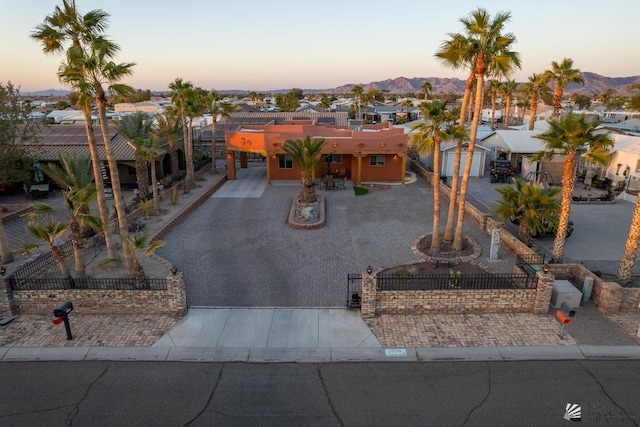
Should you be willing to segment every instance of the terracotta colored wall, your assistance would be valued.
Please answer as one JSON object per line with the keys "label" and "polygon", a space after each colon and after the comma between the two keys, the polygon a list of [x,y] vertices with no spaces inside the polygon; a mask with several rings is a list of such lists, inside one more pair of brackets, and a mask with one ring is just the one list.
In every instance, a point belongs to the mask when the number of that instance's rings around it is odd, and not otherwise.
{"label": "terracotta colored wall", "polygon": [[[385,155],[385,162],[384,166],[370,166],[370,156],[367,156],[362,159],[362,167],[361,178],[363,182],[371,181],[382,182],[400,182],[402,179],[402,158],[398,157],[394,160],[392,155]],[[354,178],[357,171],[357,159],[353,159],[355,160],[353,168],[354,174]]]}

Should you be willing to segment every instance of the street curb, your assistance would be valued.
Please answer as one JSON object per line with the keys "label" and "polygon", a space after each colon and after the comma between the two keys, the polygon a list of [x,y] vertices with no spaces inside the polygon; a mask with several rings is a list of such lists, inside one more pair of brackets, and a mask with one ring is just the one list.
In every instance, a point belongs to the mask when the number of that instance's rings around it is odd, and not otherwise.
{"label": "street curb", "polygon": [[625,360],[640,360],[640,346],[535,346],[499,347],[432,348],[385,349],[381,348],[310,348],[306,349],[240,348],[158,347],[0,347],[0,362],[65,361],[101,361],[190,362],[194,363],[227,362],[262,363],[333,363],[356,362],[443,362],[512,361]]}

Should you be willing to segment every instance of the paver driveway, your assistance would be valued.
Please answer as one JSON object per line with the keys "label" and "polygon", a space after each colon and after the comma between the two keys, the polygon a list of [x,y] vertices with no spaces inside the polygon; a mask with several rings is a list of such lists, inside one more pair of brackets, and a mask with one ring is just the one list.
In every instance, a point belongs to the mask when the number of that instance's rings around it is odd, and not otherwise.
{"label": "paver driveway", "polygon": [[[414,183],[367,195],[356,197],[350,186],[345,190],[321,192],[326,197],[327,215],[326,227],[314,230],[292,230],[285,222],[292,200],[300,190],[297,181],[285,187],[281,181],[267,186],[264,166],[250,164],[249,169],[239,169],[238,180],[228,182],[166,237],[167,245],[157,252],[184,272],[190,306],[229,307],[345,307],[347,295],[347,274],[363,272],[368,264],[376,269],[401,263],[419,261],[411,251],[411,244],[418,237],[427,233],[431,226],[431,191],[426,182],[421,179]],[[465,220],[465,233],[471,234],[488,251],[489,237]],[[501,262],[492,263],[491,268],[511,271],[514,259],[501,248]]]}

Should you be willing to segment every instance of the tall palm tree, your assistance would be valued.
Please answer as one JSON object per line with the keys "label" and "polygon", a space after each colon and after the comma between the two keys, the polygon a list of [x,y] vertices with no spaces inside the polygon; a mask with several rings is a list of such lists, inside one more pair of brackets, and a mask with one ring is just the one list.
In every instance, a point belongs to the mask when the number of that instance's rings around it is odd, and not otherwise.
{"label": "tall palm tree", "polygon": [[519,225],[519,237],[525,244],[530,245],[531,233],[533,231],[541,230],[543,223],[556,215],[561,207],[557,197],[560,193],[560,188],[556,187],[552,187],[547,190],[543,189],[536,183],[529,183],[513,178],[513,185],[507,185],[497,188],[496,191],[501,195],[501,199],[497,202],[494,208],[495,212],[504,220],[516,219]]}
{"label": "tall palm tree", "polygon": [[502,84],[499,80],[495,79],[488,80],[488,86],[489,92],[491,99],[491,111],[490,124],[493,130],[494,124],[496,105],[496,101],[497,95],[501,88]]}
{"label": "tall palm tree", "polygon": [[[53,163],[47,163],[41,164],[42,171],[53,180],[62,190],[63,198],[65,206],[70,213],[69,227],[71,231],[70,238],[74,254],[76,278],[86,278],[86,266],[84,254],[84,228],[89,227],[96,230],[102,229],[104,225],[99,216],[89,211],[90,204],[96,198],[97,192],[92,180],[91,163],[90,158],[76,157],[71,157],[64,155],[59,156],[60,167]],[[46,205],[40,205],[41,208],[50,208]],[[37,213],[45,213],[44,209]],[[46,213],[52,213],[48,209]]]}
{"label": "tall palm tree", "polygon": [[518,89],[518,83],[514,80],[507,80],[502,83],[501,88],[501,92],[505,98],[505,111],[503,119],[503,128],[508,129],[510,113],[512,97],[514,92]]}
{"label": "tall palm tree", "polygon": [[354,95],[356,107],[356,119],[360,119],[360,104],[361,96],[363,95],[364,91],[363,87],[360,85],[355,85],[352,89],[352,94]]}
{"label": "tall palm tree", "polygon": [[326,142],[323,138],[316,138],[312,141],[310,136],[306,136],[305,140],[286,140],[282,147],[285,152],[291,156],[293,160],[301,168],[301,179],[302,183],[299,195],[299,203],[305,205],[317,201],[313,176],[316,170],[322,161],[322,149]]}
{"label": "tall palm tree", "polygon": [[[187,100],[185,111],[187,115],[187,126],[189,141],[189,145],[192,151],[194,147],[193,138],[193,122],[195,118],[202,116],[209,107],[209,102],[207,93],[202,88],[196,87],[190,91]],[[190,165],[187,165],[187,174],[189,185],[191,188],[195,187],[195,172],[193,160]]]}
{"label": "tall palm tree", "polygon": [[439,178],[441,169],[440,164],[441,153],[440,146],[442,140],[459,139],[466,139],[466,132],[464,127],[455,124],[455,114],[446,109],[446,101],[435,100],[430,103],[423,102],[418,107],[424,120],[412,127],[412,131],[418,131],[411,136],[411,142],[414,149],[421,154],[433,153],[433,174],[432,178],[433,196],[433,216],[432,237],[430,250],[435,253],[440,252],[440,231],[439,227],[440,209],[440,182]]}
{"label": "tall palm tree", "polygon": [[414,107],[414,103],[412,99],[406,98],[408,99],[404,99],[401,103],[402,106],[406,107],[406,118],[407,122],[410,121],[410,108],[412,108]]}
{"label": "tall palm tree", "polygon": [[524,84],[523,89],[530,95],[529,111],[529,121],[528,130],[532,130],[534,129],[536,113],[537,113],[537,108],[540,97],[545,95],[548,91],[549,74],[545,73],[538,74],[534,73],[528,77],[528,81]]}
{"label": "tall palm tree", "polygon": [[211,105],[212,113],[212,123],[211,127],[212,139],[211,156],[212,160],[211,169],[211,173],[217,173],[216,166],[216,152],[215,141],[216,125],[218,120],[218,116],[225,118],[229,118],[234,110],[234,106],[223,101],[224,97],[214,90],[211,90],[208,101]]}
{"label": "tall palm tree", "polygon": [[183,134],[182,127],[182,122],[175,109],[171,106],[164,109],[163,113],[158,113],[154,115],[155,121],[151,131],[155,136],[168,145],[171,162],[171,173],[174,179],[179,175],[179,164],[177,150],[177,142]]}
{"label": "tall palm tree", "polygon": [[532,137],[545,141],[545,149],[532,157],[532,161],[537,161],[543,159],[550,159],[555,155],[565,155],[562,186],[562,199],[557,232],[554,243],[553,258],[554,262],[562,262],[564,254],[564,246],[570,213],[572,197],[575,181],[576,156],[580,149],[586,148],[586,152],[581,156],[586,163],[606,165],[609,158],[608,148],[614,144],[608,133],[593,133],[602,121],[588,122],[584,115],[576,116],[569,114],[561,116],[559,120],[548,120],[550,127],[546,132]]}
{"label": "tall palm tree", "polygon": [[421,89],[424,96],[424,101],[427,102],[429,93],[433,90],[432,84],[428,81],[426,81],[421,85]]}
{"label": "tall palm tree", "polygon": [[332,104],[331,99],[326,95],[322,95],[320,103],[318,104],[320,108],[324,111],[328,111],[330,108]]}
{"label": "tall palm tree", "polygon": [[569,58],[565,58],[559,63],[554,60],[551,64],[551,69],[545,72],[547,78],[555,83],[553,99],[553,111],[551,119],[556,121],[560,115],[562,97],[567,84],[571,83],[584,84],[584,80],[580,70],[576,68],[573,68],[573,60]]}
{"label": "tall palm tree", "polygon": [[[443,42],[435,55],[438,60],[444,65],[453,69],[468,68],[470,71],[469,75],[465,81],[465,89],[460,110],[459,125],[464,126],[466,121],[466,114],[474,82],[476,77],[473,71],[474,59],[473,51],[472,47],[475,42],[470,38],[461,34],[451,34],[450,39]],[[461,159],[462,147],[463,139],[457,139],[454,153],[453,172],[451,187],[449,198],[450,203],[448,208],[447,221],[443,238],[444,242],[452,242],[454,238],[454,234],[456,205]]]}
{"label": "tall palm tree", "polygon": [[[117,82],[132,74],[133,63],[114,63],[111,58],[119,51],[119,46],[103,37],[99,36],[93,38],[87,52],[70,49],[67,56],[67,64],[62,65],[58,74],[62,81],[72,84],[79,84],[94,95],[100,119],[100,126],[112,184],[112,188],[120,236],[121,240],[128,237],[128,228],[125,209],[125,204],[120,183],[118,166],[112,150],[106,114],[107,98],[103,85],[107,85],[107,89],[111,94],[124,96],[132,94],[133,90],[130,86]],[[129,274],[133,274],[133,255],[123,242],[123,257],[125,265]]]}
{"label": "tall palm tree", "polygon": [[[108,26],[108,14],[100,10],[93,10],[81,16],[75,6],[75,1],[63,0],[62,7],[57,6],[52,14],[47,16],[42,24],[38,25],[30,36],[41,44],[45,54],[53,54],[60,53],[66,50],[68,58],[76,50],[75,56],[84,53],[93,38],[102,35]],[[98,152],[91,116],[91,107],[90,102],[93,97],[83,76],[78,76],[79,80],[68,83],[79,95],[78,103],[83,113],[85,129],[90,153],[97,192],[97,202],[101,220],[104,224],[108,224],[109,215],[102,178],[101,163]],[[109,227],[104,227],[105,243],[109,259],[117,259],[117,250]],[[65,71],[61,69],[59,73]]]}
{"label": "tall palm tree", "polygon": [[134,157],[136,172],[136,180],[138,188],[138,195],[141,200],[149,200],[149,174],[146,161],[145,156],[141,148],[144,140],[148,139],[152,127],[152,123],[148,118],[146,114],[142,112],[136,112],[135,114],[125,117],[118,123],[117,128],[119,134],[128,139],[135,149],[135,153]]}
{"label": "tall palm tree", "polygon": [[511,33],[503,34],[504,26],[510,19],[510,13],[501,12],[492,18],[487,10],[479,8],[460,20],[469,39],[473,41],[469,46],[471,52],[463,57],[474,57],[474,72],[476,79],[474,110],[469,138],[466,161],[462,179],[458,204],[458,213],[455,233],[452,245],[453,250],[458,251],[462,250],[462,242],[466,195],[479,121],[481,115],[484,80],[485,74],[496,75],[507,75],[520,66],[519,54],[511,49],[517,38]]}
{"label": "tall palm tree", "polygon": [[[58,242],[64,235],[68,228],[68,224],[56,221],[52,214],[52,208],[44,204],[36,204],[31,212],[28,213],[29,221],[25,227],[26,231],[34,237],[45,241],[48,243],[51,253],[59,268],[61,273],[64,278],[70,277],[68,268],[64,260],[64,255],[58,246]],[[43,224],[38,219],[41,214],[47,214],[48,218],[48,222]]]}
{"label": "tall palm tree", "polygon": [[193,164],[193,149],[192,140],[188,123],[189,119],[187,113],[188,103],[193,91],[193,86],[191,82],[184,82],[181,78],[177,78],[168,85],[171,90],[170,98],[173,104],[179,113],[182,121],[183,137],[184,150],[186,167],[186,183],[187,187],[192,187],[195,183],[195,178]]}

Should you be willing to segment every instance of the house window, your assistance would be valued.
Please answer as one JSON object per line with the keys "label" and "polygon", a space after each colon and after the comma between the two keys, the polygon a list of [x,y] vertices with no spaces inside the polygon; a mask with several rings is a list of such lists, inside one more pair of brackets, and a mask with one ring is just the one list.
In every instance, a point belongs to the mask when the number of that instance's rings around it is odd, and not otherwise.
{"label": "house window", "polygon": [[278,155],[278,164],[279,169],[292,169],[293,167],[293,163],[292,156],[287,154],[285,155]]}
{"label": "house window", "polygon": [[328,163],[330,158],[330,162],[336,164],[341,164],[342,162],[342,154],[330,154],[332,155],[327,155],[325,159],[326,163],[327,161]]}
{"label": "house window", "polygon": [[385,156],[383,155],[371,155],[370,158],[370,165],[373,166],[384,166],[384,160]]}

